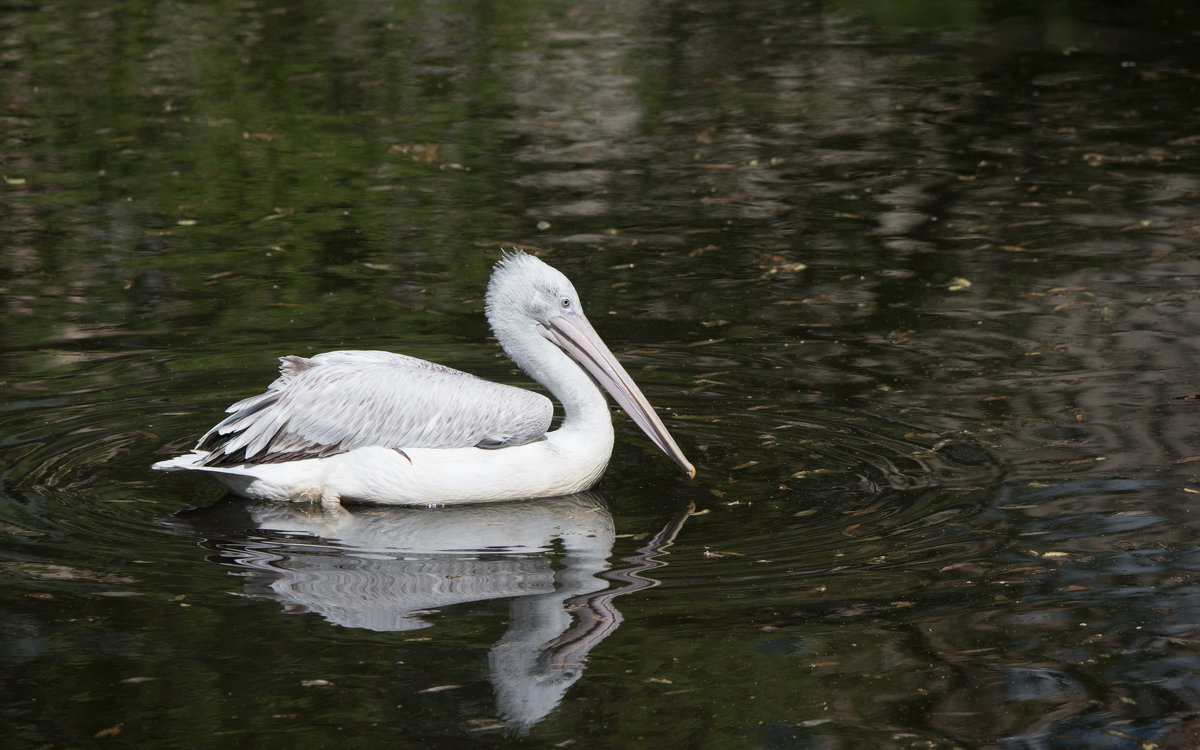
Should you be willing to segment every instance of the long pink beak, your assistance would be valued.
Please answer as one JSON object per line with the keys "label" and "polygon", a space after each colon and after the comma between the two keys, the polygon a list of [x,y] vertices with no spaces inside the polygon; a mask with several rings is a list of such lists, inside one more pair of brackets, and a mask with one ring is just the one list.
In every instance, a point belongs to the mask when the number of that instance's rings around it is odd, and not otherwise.
{"label": "long pink beak", "polygon": [[550,319],[547,326],[540,328],[542,335],[560,347],[580,363],[658,447],[685,471],[691,479],[696,472],[639,388],[582,314],[568,317],[558,316]]}

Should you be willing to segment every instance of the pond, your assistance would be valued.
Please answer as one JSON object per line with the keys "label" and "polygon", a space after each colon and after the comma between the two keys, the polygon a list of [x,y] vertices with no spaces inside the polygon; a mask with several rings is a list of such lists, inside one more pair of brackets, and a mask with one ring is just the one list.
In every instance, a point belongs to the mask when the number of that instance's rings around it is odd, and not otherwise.
{"label": "pond", "polygon": [[[1200,745],[1200,421],[1200,16],[1173,3],[869,2],[415,2],[69,0],[0,7],[0,289],[4,329],[0,413],[0,743],[6,747],[256,747],[1186,748]],[[396,508],[348,505],[346,514],[234,498],[204,476],[152,472],[150,464],[189,449],[232,402],[259,392],[275,377],[278,357],[349,348],[399,351],[514,385],[536,387],[502,355],[483,318],[483,290],[503,246],[534,252],[571,277],[593,324],[636,379],[699,472],[690,480],[614,408],[617,444],[604,479],[588,494],[490,505]]]}

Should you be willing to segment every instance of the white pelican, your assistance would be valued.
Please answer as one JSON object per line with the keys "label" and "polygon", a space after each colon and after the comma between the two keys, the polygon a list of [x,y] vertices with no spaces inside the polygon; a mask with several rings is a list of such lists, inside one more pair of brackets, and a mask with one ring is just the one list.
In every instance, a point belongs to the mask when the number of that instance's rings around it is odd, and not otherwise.
{"label": "white pelican", "polygon": [[154,464],[155,470],[201,470],[243,497],[272,500],[319,500],[331,508],[344,500],[389,504],[430,505],[564,495],[588,489],[599,480],[610,458],[614,437],[610,413],[599,383],[658,446],[692,478],[695,471],[635,383],[600,338],[583,313],[576,290],[563,274],[532,256],[513,250],[497,262],[486,293],[486,314],[492,330],[510,359],[559,399],[565,415],[558,429],[549,432],[554,405],[540,394],[492,382],[430,362],[398,354],[376,351],[334,351],[310,357],[282,356],[280,375],[263,393],[232,404],[228,417],[207,432],[190,453]]}

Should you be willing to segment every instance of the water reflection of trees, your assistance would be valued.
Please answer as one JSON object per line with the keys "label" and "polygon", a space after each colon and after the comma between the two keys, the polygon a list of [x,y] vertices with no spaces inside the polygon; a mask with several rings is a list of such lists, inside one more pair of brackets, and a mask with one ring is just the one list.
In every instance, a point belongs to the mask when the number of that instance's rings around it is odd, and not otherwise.
{"label": "water reflection of trees", "polygon": [[[196,434],[176,412],[193,412],[200,430],[233,393],[257,387],[275,355],[349,346],[394,348],[503,378],[478,309],[491,257],[502,241],[543,246],[576,281],[599,328],[618,327],[647,393],[697,421],[680,424],[683,439],[713,447],[704,472],[756,502],[750,524],[762,524],[816,481],[823,469],[860,474],[799,418],[815,402],[853,414],[886,414],[906,423],[929,445],[957,436],[984,447],[1013,484],[1127,476],[1189,477],[1198,439],[1193,401],[1197,360],[1195,56],[1190,17],[1157,27],[1156,3],[1131,10],[1051,4],[1017,13],[1004,4],[952,3],[972,15],[895,23],[871,13],[900,5],[685,2],[586,5],[397,3],[131,3],[90,5],[84,14],[6,10],[0,259],[7,338],[13,351],[50,350],[6,363],[6,378],[33,367],[75,372],[114,352],[140,364],[86,375],[142,385],[149,403],[164,389],[174,405],[151,408],[154,437],[131,437],[105,459],[158,450],[165,437]],[[946,613],[923,600],[907,639],[866,624],[868,667],[806,682],[791,671],[775,684],[849,704],[846,736],[880,725],[987,742],[991,733],[1029,733],[1084,711],[1079,683],[1122,718],[1163,717],[1195,707],[1187,587],[1195,528],[1184,498],[1164,492],[1134,498],[1166,520],[1108,550],[1110,529],[1073,542],[1098,556],[1057,574],[1045,559],[1016,619],[1003,620],[1008,601]],[[1117,645],[1135,655],[1115,660],[1101,640],[1084,657],[1128,671],[1098,671],[1074,662],[1072,616],[1082,607],[1156,611],[1161,620]],[[1020,497],[1038,508],[1006,516],[987,539],[1015,546],[1051,525],[1124,512],[1108,495],[1084,492],[1066,498]],[[888,725],[876,718],[872,671],[907,676]],[[661,642],[682,663],[721,664],[706,623],[691,643]],[[544,603],[562,620],[554,570],[528,573]],[[745,681],[717,681],[741,719]],[[1123,600],[1116,591],[1131,568],[1144,591]],[[838,552],[846,537],[830,530],[819,549]],[[774,707],[791,730],[795,697]],[[304,601],[307,584],[279,585]],[[1136,620],[1115,618],[1113,630],[1133,630]],[[53,430],[39,412],[36,440]],[[1020,707],[1047,714],[1023,724]],[[1108,572],[1081,583],[1090,565]]]}

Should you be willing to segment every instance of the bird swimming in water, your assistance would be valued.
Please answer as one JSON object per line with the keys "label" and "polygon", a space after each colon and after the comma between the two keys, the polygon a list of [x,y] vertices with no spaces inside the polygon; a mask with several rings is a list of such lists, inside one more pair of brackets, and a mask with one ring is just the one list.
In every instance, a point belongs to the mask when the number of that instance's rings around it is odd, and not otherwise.
{"label": "bird swimming in water", "polygon": [[496,383],[422,359],[381,351],[335,351],[308,357],[282,356],[280,375],[264,392],[231,405],[228,417],[208,431],[190,453],[154,464],[153,469],[203,471],[240,496],[257,499],[321,502],[334,507],[343,500],[387,504],[432,505],[554,496],[587,490],[599,480],[609,461],[614,442],[612,420],[602,386],[656,444],[692,478],[696,472],[636,384],[601,339],[583,313],[578,294],[565,275],[531,255],[511,250],[496,264],[486,293],[486,315],[494,334],[511,360],[550,391],[564,408],[560,427],[549,432],[554,409],[550,400],[538,393]]}

